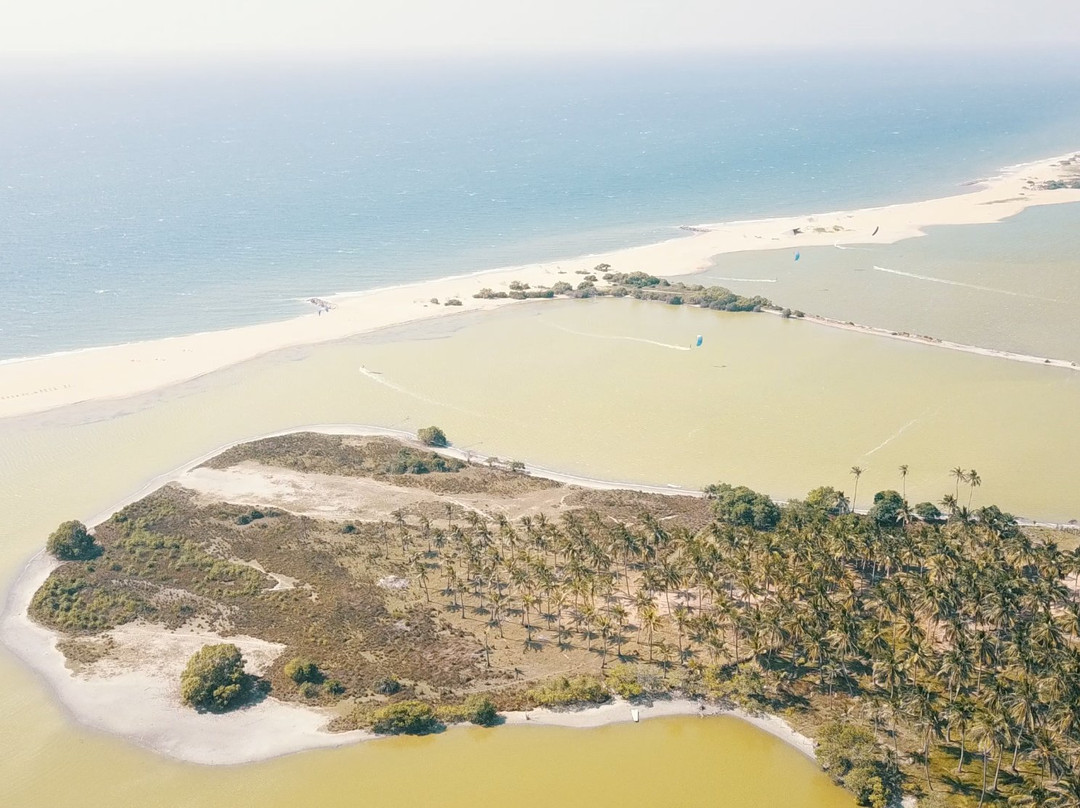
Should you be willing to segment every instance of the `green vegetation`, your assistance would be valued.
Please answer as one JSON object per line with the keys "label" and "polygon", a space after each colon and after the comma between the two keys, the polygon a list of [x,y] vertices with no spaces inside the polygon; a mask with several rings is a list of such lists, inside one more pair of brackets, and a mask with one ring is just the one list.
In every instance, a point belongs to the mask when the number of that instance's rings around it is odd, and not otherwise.
{"label": "green vegetation", "polygon": [[46,546],[47,550],[58,559],[65,560],[85,560],[94,558],[101,549],[95,545],[94,540],[83,523],[74,520],[62,523],[49,537]]}
{"label": "green vegetation", "polygon": [[735,487],[722,483],[706,486],[705,493],[707,498],[713,501],[714,509],[719,519],[737,525],[752,527],[759,530],[769,530],[775,527],[780,518],[780,509],[767,495],[759,494],[744,486]]}
{"label": "green vegetation", "polygon": [[380,734],[397,734],[422,735],[437,732],[444,728],[431,704],[412,700],[394,703],[375,711],[371,718],[373,731]]}
{"label": "green vegetation", "polygon": [[443,430],[436,426],[430,426],[418,430],[417,437],[423,444],[436,447],[446,447],[449,443]]}
{"label": "green vegetation", "polygon": [[299,685],[305,683],[319,684],[323,681],[324,677],[317,664],[310,660],[302,657],[293,657],[284,667],[284,675]]}
{"label": "green vegetation", "polygon": [[891,758],[881,750],[876,741],[874,733],[869,728],[852,725],[842,721],[834,721],[823,726],[818,734],[816,754],[821,766],[835,781],[854,793],[860,805],[876,808],[887,808],[898,803],[901,795],[899,773]]}
{"label": "green vegetation", "polygon": [[[199,504],[182,489],[167,486],[97,527],[98,559],[60,565],[35,596],[31,613],[45,624],[82,634],[137,617],[173,625],[196,616],[287,646],[282,665],[267,673],[279,698],[331,700],[345,692],[362,706],[336,726],[381,725],[387,732],[434,731],[444,722],[488,717],[497,710],[603,703],[614,693],[629,698],[679,693],[784,715],[797,729],[822,740],[821,761],[863,804],[880,805],[902,791],[952,806],[1071,805],[1058,796],[1080,786],[1080,604],[1076,592],[1080,552],[1054,544],[1054,533],[1026,530],[994,506],[971,509],[979,474],[958,468],[941,505],[906,503],[906,467],[901,467],[901,491],[878,491],[868,515],[855,514],[843,491],[822,486],[781,508],[758,491],[717,483],[702,498],[574,489],[497,468],[470,465],[453,474],[389,474],[401,443],[325,436],[286,436],[228,450],[228,458],[393,483],[371,493],[383,513],[345,523],[271,512],[243,526],[235,521],[251,507]],[[269,578],[229,558],[257,559],[264,568],[298,580],[295,588],[274,592]],[[312,660],[326,681],[319,685],[306,674]]]}
{"label": "green vegetation", "polygon": [[185,704],[201,710],[222,711],[232,708],[243,702],[250,695],[252,688],[252,677],[244,673],[242,654],[237,646],[230,644],[206,645],[190,658],[181,676],[181,697]]}
{"label": "green vegetation", "polygon": [[610,695],[604,684],[599,678],[588,675],[581,675],[571,678],[561,676],[526,691],[526,697],[538,706],[549,707],[562,707],[604,703],[610,700]]}
{"label": "green vegetation", "polygon": [[480,726],[490,727],[495,725],[500,721],[496,706],[489,697],[478,694],[470,695],[462,704],[440,705],[437,709],[437,715],[440,721],[445,724],[456,723],[470,723]]}

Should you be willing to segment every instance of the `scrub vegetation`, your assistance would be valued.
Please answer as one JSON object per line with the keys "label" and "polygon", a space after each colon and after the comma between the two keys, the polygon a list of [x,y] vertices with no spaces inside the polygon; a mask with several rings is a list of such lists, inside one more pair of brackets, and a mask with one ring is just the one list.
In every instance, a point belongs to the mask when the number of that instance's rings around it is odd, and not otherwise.
{"label": "scrub vegetation", "polygon": [[[783,507],[751,489],[718,483],[697,497],[576,489],[497,466],[438,467],[430,452],[390,440],[295,434],[235,447],[206,465],[224,469],[241,462],[386,482],[386,497],[406,486],[425,495],[372,520],[316,519],[262,506],[262,518],[237,523],[252,507],[204,501],[180,486],[169,485],[120,512],[95,530],[96,557],[62,563],[34,597],[33,618],[70,634],[93,634],[137,617],[170,626],[198,618],[224,634],[247,634],[287,646],[265,677],[275,697],[338,706],[337,728],[367,727],[384,733],[430,733],[455,720],[491,725],[500,710],[594,705],[618,696],[639,702],[679,695],[780,715],[819,741],[818,761],[864,805],[890,806],[906,791],[937,805],[1076,805],[1080,792],[1080,605],[1076,592],[1080,553],[1058,532],[1025,529],[993,506],[973,507],[979,475],[956,468],[954,486],[937,505],[909,506],[903,494],[908,468],[902,467],[896,491],[876,492],[868,514],[855,513],[845,492],[826,485]],[[263,568],[298,581],[288,590],[236,559],[256,559]],[[216,705],[231,684],[216,684],[197,699],[205,709]],[[403,452],[428,464],[428,474],[397,470]]]}

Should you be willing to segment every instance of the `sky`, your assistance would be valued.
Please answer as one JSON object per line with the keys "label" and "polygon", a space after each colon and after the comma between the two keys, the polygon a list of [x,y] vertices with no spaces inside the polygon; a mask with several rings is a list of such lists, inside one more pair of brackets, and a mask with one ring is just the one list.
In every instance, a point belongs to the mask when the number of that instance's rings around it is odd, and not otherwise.
{"label": "sky", "polygon": [[0,55],[45,54],[83,55],[264,54],[436,54],[848,48],[889,47],[977,49],[991,47],[1080,46],[1080,0],[376,0],[21,0],[10,0],[0,18]]}

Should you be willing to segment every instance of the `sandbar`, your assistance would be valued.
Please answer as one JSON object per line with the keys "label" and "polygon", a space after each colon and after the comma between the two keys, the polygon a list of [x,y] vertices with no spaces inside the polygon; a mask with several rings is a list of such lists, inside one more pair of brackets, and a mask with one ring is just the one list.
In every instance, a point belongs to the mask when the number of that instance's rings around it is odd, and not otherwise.
{"label": "sandbar", "polygon": [[[1080,169],[1080,155],[1065,155],[1007,168],[998,176],[978,181],[963,193],[925,201],[865,209],[682,227],[680,236],[654,244],[567,259],[530,264],[336,296],[324,302],[333,307],[325,312],[320,305],[298,318],[237,328],[0,362],[0,418],[20,416],[86,401],[123,398],[169,386],[284,348],[333,341],[407,323],[527,302],[510,299],[476,299],[471,296],[483,286],[504,291],[513,280],[539,287],[565,281],[576,286],[581,274],[604,262],[619,271],[642,271],[662,277],[685,275],[707,269],[714,255],[754,250],[793,249],[836,244],[889,243],[921,235],[932,225],[996,223],[1034,205],[1080,202],[1080,188],[1044,188],[1057,180],[1075,181]],[[460,306],[445,306],[450,298],[462,302]]]}

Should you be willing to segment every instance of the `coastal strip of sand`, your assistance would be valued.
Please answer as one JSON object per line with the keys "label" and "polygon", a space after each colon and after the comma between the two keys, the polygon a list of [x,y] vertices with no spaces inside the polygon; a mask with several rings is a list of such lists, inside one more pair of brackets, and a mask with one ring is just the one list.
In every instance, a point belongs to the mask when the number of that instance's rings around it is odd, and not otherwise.
{"label": "coastal strip of sand", "polygon": [[[109,650],[107,657],[80,670],[71,668],[57,645],[60,635],[30,620],[27,610],[34,594],[59,563],[41,550],[26,563],[6,597],[0,620],[0,640],[41,677],[70,717],[80,725],[123,738],[137,745],[178,760],[207,765],[234,765],[264,760],[301,751],[345,745],[379,737],[369,732],[330,733],[324,728],[332,715],[324,710],[266,698],[243,709],[224,714],[201,714],[181,705],[178,677],[190,655],[206,643],[233,642],[244,652],[250,672],[258,673],[269,667],[285,647],[249,636],[222,636],[205,627],[189,625],[177,630],[140,622],[123,625],[106,633]],[[604,705],[578,710],[539,709],[505,714],[505,724],[585,728],[661,717],[729,715],[744,720],[773,735],[814,760],[814,743],[776,716],[751,714],[689,699],[672,698],[632,704],[618,699]],[[169,482],[179,479],[227,447],[222,447],[154,479],[109,510],[86,520],[90,526],[99,524],[121,508]],[[374,427],[328,425],[292,431],[317,431],[334,434],[377,435],[411,438],[410,434]],[[544,475],[567,483],[609,489],[623,485],[550,473]],[[692,493],[651,487],[639,488],[666,493]],[[442,451],[459,456],[466,454],[452,449]]]}
{"label": "coastal strip of sand", "polygon": [[519,303],[512,299],[476,299],[471,296],[483,286],[504,291],[514,280],[537,288],[565,281],[576,286],[581,276],[603,262],[620,271],[642,271],[659,276],[685,275],[705,269],[715,255],[752,250],[790,249],[837,244],[888,243],[921,235],[927,226],[990,223],[1008,218],[1031,206],[1080,201],[1080,189],[1062,186],[1080,177],[1080,155],[1070,155],[1016,166],[970,187],[967,193],[919,202],[859,210],[685,227],[680,236],[663,242],[606,253],[500,269],[351,294],[336,295],[301,317],[239,328],[0,362],[0,418],[30,414],[85,401],[122,398],[177,384],[282,348],[327,342],[418,321]]}

